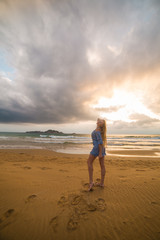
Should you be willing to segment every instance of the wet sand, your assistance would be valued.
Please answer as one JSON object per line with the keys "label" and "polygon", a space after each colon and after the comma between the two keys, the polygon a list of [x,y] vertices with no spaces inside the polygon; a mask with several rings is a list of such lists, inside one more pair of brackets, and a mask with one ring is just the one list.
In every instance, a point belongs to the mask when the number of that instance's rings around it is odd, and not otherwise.
{"label": "wet sand", "polygon": [[[106,173],[104,189],[95,185],[92,192],[88,192],[88,171],[86,162],[88,155],[59,153],[47,150],[32,149],[9,149],[0,149],[0,239],[3,240],[49,240],[54,239],[73,240],[89,240],[105,239],[112,240],[156,240],[160,239],[160,158],[154,158],[155,152],[149,152],[149,158],[144,152],[132,153],[133,157],[129,157],[127,151],[121,152],[111,152],[105,159]],[[99,161],[97,158],[94,163],[94,181],[100,181],[100,170]],[[124,155],[118,157],[118,153]]]}

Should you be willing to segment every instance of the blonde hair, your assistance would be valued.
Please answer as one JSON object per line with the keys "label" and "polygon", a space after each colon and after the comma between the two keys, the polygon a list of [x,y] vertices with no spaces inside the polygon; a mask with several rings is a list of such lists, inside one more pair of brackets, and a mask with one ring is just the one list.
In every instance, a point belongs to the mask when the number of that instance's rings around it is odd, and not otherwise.
{"label": "blonde hair", "polygon": [[104,123],[103,126],[102,128],[101,126],[101,134],[103,142],[103,143],[104,148],[107,144],[107,140],[106,136],[107,132],[106,120],[104,119],[102,119]]}

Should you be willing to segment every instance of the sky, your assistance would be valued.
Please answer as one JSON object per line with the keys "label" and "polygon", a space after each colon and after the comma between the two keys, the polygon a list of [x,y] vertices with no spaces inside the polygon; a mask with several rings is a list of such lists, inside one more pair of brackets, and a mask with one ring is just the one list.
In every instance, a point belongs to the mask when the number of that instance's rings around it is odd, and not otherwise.
{"label": "sky", "polygon": [[21,131],[54,129],[65,132],[88,133],[94,129],[98,117],[106,119],[108,133],[119,134],[160,134],[160,26],[160,0],[154,0],[38,0],[0,0],[0,131]]}

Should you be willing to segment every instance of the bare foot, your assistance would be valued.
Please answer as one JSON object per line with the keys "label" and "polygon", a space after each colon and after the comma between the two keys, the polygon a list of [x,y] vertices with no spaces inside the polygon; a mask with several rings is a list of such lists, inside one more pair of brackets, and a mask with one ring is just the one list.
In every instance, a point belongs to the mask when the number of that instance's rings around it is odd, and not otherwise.
{"label": "bare foot", "polygon": [[95,187],[96,186],[104,187],[104,184],[98,183],[99,182],[95,183]]}
{"label": "bare foot", "polygon": [[89,184],[89,188],[88,191],[92,191],[93,189],[91,188],[95,185],[94,184],[93,182]]}

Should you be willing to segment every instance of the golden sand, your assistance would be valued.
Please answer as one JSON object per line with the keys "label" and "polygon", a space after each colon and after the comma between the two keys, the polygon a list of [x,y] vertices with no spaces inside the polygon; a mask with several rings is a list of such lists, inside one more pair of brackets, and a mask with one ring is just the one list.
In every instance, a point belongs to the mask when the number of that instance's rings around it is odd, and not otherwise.
{"label": "golden sand", "polygon": [[[160,239],[160,158],[152,158],[155,152],[150,152],[151,157],[144,157],[144,152],[142,158],[133,153],[134,157],[108,155],[105,159],[106,172],[105,183],[105,187],[94,186],[93,191],[88,192],[88,171],[86,162],[88,155],[63,154],[47,150],[0,150],[0,240],[59,240],[76,240],[101,240],[105,239],[112,240],[156,240]],[[94,181],[99,181],[100,175],[100,166],[97,158],[94,163]]]}

